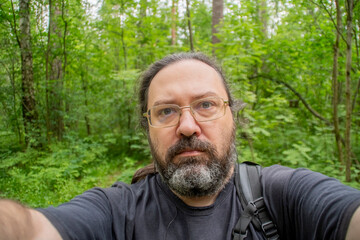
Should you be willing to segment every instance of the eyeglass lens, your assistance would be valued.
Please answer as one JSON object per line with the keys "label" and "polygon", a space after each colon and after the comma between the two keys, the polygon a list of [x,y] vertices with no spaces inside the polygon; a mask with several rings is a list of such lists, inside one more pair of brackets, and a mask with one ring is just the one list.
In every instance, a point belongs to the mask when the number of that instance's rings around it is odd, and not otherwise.
{"label": "eyeglass lens", "polygon": [[149,121],[152,126],[163,127],[176,125],[180,118],[183,108],[190,108],[191,113],[197,121],[209,121],[223,116],[225,111],[224,111],[224,102],[222,98],[216,97],[207,97],[209,98],[200,99],[193,102],[188,106],[180,107],[174,104],[165,104],[152,107],[149,111]]}

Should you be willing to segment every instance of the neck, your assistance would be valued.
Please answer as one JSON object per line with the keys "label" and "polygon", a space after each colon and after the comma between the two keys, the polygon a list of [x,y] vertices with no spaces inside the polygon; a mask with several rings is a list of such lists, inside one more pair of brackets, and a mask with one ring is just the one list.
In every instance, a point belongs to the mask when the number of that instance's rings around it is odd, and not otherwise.
{"label": "neck", "polygon": [[226,184],[228,183],[234,171],[234,167],[230,170],[228,175],[225,180],[223,185],[215,194],[207,196],[197,197],[189,197],[183,196],[173,191],[173,193],[179,197],[183,202],[189,206],[194,207],[204,207],[209,206],[215,203],[217,197]]}
{"label": "neck", "polygon": [[194,207],[203,207],[212,205],[215,201],[219,193],[219,192],[215,194],[210,196],[196,197],[186,197],[179,195],[178,194],[174,192],[183,202],[189,206]]}

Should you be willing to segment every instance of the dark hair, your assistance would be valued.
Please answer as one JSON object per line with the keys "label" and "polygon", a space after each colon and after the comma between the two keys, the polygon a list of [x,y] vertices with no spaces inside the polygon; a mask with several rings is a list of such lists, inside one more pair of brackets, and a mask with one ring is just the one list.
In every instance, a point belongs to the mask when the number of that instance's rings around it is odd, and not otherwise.
{"label": "dark hair", "polygon": [[142,112],[143,113],[147,111],[148,97],[148,90],[152,80],[158,72],[162,70],[165,67],[178,62],[185,60],[197,60],[202,62],[208,65],[214,69],[221,77],[223,81],[224,86],[229,99],[229,106],[233,106],[233,100],[227,83],[223,72],[220,66],[216,62],[215,60],[202,53],[198,52],[184,52],[182,53],[178,53],[169,55],[158,61],[152,64],[142,75],[140,79],[139,97],[140,111],[140,124],[144,129],[148,130],[148,124],[146,118],[142,116]]}

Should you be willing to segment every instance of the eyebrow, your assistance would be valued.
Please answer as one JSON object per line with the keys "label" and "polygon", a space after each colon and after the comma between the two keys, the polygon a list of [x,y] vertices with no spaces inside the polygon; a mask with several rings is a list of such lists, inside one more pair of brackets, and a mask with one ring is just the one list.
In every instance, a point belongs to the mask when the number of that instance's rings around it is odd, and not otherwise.
{"label": "eyebrow", "polygon": [[[218,94],[212,91],[208,91],[208,92],[203,93],[194,97],[192,101],[196,101],[196,100],[208,97],[216,96],[221,97]],[[168,99],[170,100],[159,100],[154,102],[153,106],[155,106],[165,104],[171,104],[178,105],[173,103],[175,101],[172,99]]]}

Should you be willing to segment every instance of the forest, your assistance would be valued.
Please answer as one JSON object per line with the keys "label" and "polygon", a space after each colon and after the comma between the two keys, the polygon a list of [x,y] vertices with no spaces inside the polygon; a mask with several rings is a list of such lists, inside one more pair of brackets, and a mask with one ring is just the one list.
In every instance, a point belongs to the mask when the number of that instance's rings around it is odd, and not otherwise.
{"label": "forest", "polygon": [[199,51],[215,58],[223,67],[234,96],[242,105],[235,117],[238,121],[236,134],[238,161],[253,161],[265,166],[279,164],[295,168],[304,167],[326,174],[356,188],[360,189],[360,58],[360,13],[359,0],[236,0],[63,0],[0,0],[0,197],[18,200],[32,207],[56,206],[95,186],[106,187],[117,181],[129,182],[135,170],[149,163],[151,158],[146,135],[139,125],[137,90],[139,75],[153,62],[169,54],[177,52]]}

